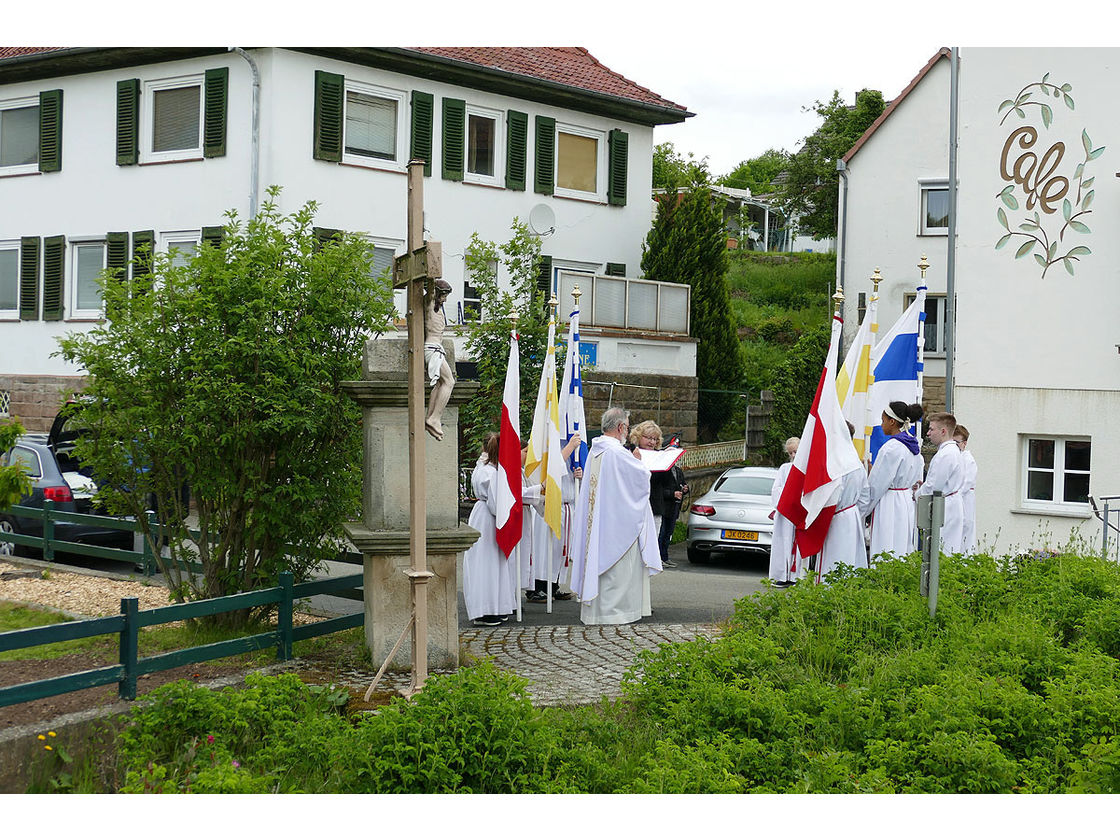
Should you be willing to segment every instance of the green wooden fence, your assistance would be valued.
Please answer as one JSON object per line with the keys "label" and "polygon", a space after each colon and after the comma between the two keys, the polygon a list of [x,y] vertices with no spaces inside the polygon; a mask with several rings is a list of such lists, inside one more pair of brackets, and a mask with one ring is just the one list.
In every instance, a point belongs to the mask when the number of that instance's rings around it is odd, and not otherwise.
{"label": "green wooden fence", "polygon": [[[78,673],[0,688],[0,707],[117,682],[119,698],[135,700],[137,678],[142,675],[276,646],[277,659],[290,660],[294,642],[364,625],[364,611],[297,627],[293,626],[293,605],[295,600],[321,594],[329,594],[362,586],[362,573],[295,584],[292,572],[282,572],[276,587],[216,598],[140,611],[136,598],[121,599],[121,615],[0,633],[0,653],[42,645],[109,634],[119,635],[119,663]],[[276,603],[278,610],[277,629],[244,637],[141,658],[138,653],[139,628],[239,610]]]}

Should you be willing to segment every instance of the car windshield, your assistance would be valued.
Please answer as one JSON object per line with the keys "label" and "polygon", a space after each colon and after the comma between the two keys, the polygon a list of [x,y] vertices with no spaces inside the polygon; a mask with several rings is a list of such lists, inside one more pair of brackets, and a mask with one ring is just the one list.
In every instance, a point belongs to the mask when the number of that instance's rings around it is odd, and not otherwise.
{"label": "car windshield", "polygon": [[714,489],[721,492],[744,495],[770,496],[774,478],[765,476],[734,475],[726,477],[719,482]]}

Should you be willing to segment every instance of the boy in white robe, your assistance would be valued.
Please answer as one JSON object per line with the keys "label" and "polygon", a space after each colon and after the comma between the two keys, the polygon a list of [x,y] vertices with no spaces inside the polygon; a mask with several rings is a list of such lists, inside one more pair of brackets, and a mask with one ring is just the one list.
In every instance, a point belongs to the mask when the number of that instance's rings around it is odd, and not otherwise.
{"label": "boy in white robe", "polygon": [[961,452],[952,437],[956,429],[956,421],[952,414],[942,412],[930,416],[926,438],[939,448],[930,463],[925,480],[918,489],[917,496],[930,495],[939,489],[944,497],[944,514],[941,532],[941,551],[947,554],[961,553],[962,547],[963,513],[963,500],[961,495],[965,482],[964,464]]}
{"label": "boy in white robe", "polygon": [[975,552],[976,546],[975,497],[975,489],[977,474],[977,464],[972,454],[967,448],[969,433],[966,427],[957,424],[954,439],[961,451],[964,465],[965,479],[962,494],[963,516],[962,539],[962,553],[971,554]]}

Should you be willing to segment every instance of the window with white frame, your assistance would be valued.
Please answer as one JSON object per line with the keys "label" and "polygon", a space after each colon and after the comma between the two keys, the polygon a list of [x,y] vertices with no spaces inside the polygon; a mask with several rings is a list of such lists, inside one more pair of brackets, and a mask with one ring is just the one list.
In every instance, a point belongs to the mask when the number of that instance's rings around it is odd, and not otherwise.
{"label": "window with white frame", "polygon": [[345,79],[346,90],[344,102],[344,138],[343,161],[363,165],[394,164],[394,168],[403,169],[408,148],[405,139],[405,93]]}
{"label": "window with white frame", "polygon": [[563,197],[606,200],[607,144],[605,132],[591,129],[558,123],[556,127],[556,173],[554,194]]}
{"label": "window with white frame", "polygon": [[16,241],[0,241],[0,318],[19,318],[19,295],[20,243]]}
{"label": "window with white frame", "polygon": [[949,189],[947,180],[920,182],[920,200],[919,233],[923,235],[947,235],[948,231],[949,201]]}
{"label": "window with white frame", "polygon": [[101,317],[103,304],[99,275],[106,267],[106,247],[104,241],[72,241],[72,262],[70,295],[71,307],[71,317],[80,318]]}
{"label": "window with white frame", "polygon": [[187,265],[198,251],[201,240],[201,230],[191,230],[189,231],[172,231],[160,233],[160,250],[170,255],[172,266],[179,267]]}
{"label": "window with white frame", "polygon": [[39,96],[0,101],[0,175],[24,174],[38,171],[40,139]]}
{"label": "window with white frame", "polygon": [[1023,490],[1023,507],[1087,510],[1091,460],[1091,442],[1088,438],[1022,435]]}
{"label": "window with white frame", "polygon": [[503,157],[504,145],[502,135],[504,120],[502,112],[467,104],[466,109],[466,161],[464,180],[469,182],[500,185],[499,173],[504,174]]}
{"label": "window with white frame", "polygon": [[[381,237],[367,237],[367,241],[372,245],[372,250],[370,266],[370,276],[375,278],[385,277],[387,283],[392,284],[392,274],[396,256],[398,251],[403,249],[404,241]],[[397,289],[393,291],[394,301],[399,317],[405,317],[407,310],[406,290]]]}
{"label": "window with white frame", "polygon": [[143,84],[143,100],[140,107],[141,127],[140,155],[144,162],[154,162],[202,158],[203,96],[204,74],[188,76],[148,81]]}
{"label": "window with white frame", "polygon": [[[945,317],[946,295],[927,294],[925,302],[924,339],[924,352],[927,356],[942,357],[946,354],[945,343]],[[907,308],[912,304],[915,298],[914,294],[904,295],[904,304]]]}

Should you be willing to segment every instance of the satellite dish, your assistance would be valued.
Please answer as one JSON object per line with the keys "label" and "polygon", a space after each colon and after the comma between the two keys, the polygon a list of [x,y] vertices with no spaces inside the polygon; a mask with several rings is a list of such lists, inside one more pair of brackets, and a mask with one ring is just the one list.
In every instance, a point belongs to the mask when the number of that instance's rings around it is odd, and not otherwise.
{"label": "satellite dish", "polygon": [[555,213],[549,205],[541,203],[533,207],[530,211],[528,220],[530,228],[534,234],[542,237],[547,236],[555,232]]}

